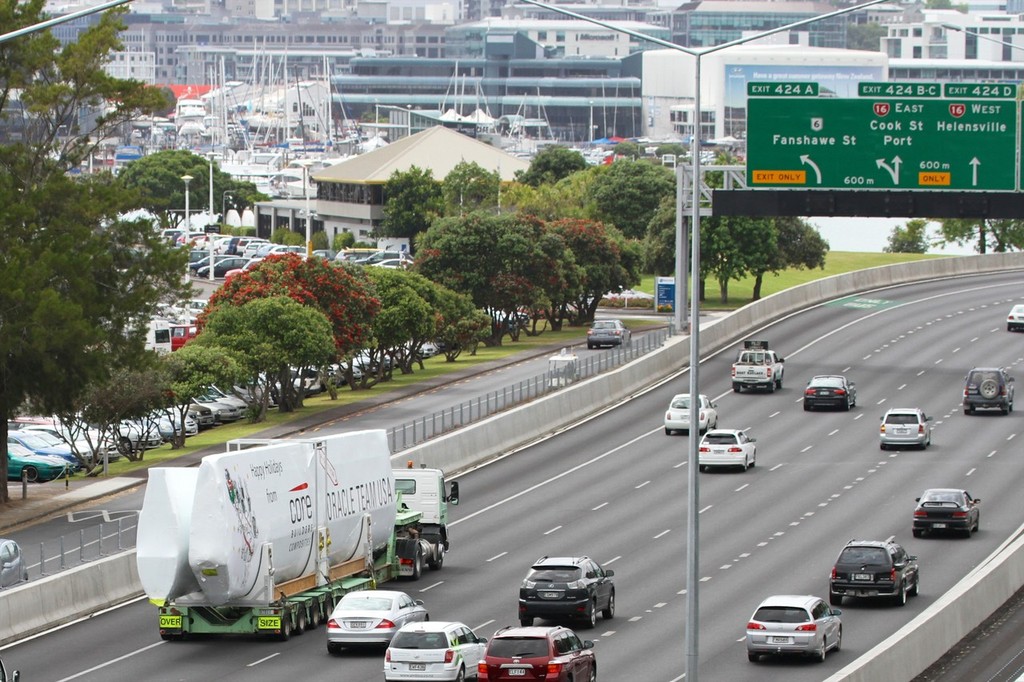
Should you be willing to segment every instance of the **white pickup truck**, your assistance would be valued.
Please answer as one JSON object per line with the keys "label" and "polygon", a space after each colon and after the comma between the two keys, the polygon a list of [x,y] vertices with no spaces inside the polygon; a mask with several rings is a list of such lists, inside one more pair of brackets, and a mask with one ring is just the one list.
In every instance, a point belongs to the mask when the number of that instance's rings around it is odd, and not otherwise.
{"label": "white pickup truck", "polygon": [[784,359],[774,351],[770,349],[767,341],[755,340],[745,340],[743,349],[739,353],[736,361],[732,366],[732,387],[734,392],[741,392],[743,388],[766,388],[770,393],[782,388],[784,369]]}

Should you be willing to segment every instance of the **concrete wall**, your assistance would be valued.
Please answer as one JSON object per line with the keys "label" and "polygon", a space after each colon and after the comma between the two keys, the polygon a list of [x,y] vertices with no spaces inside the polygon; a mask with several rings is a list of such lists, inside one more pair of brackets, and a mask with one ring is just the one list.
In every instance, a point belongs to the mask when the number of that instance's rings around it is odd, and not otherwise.
{"label": "concrete wall", "polygon": [[[687,365],[691,338],[680,336],[670,339],[664,347],[622,367],[395,455],[396,466],[404,466],[406,460],[455,473],[512,451],[617,402]],[[852,681],[911,680],[999,607],[1024,584],[1024,541],[1020,540],[990,558],[976,571],[902,630],[830,679]],[[698,334],[702,355],[732,345],[753,329],[797,311],[839,297],[861,293],[889,285],[985,272],[1024,269],[1024,252],[928,260],[860,271],[819,280],[772,295],[701,327]],[[0,592],[0,644],[4,644],[143,594],[132,551]]]}

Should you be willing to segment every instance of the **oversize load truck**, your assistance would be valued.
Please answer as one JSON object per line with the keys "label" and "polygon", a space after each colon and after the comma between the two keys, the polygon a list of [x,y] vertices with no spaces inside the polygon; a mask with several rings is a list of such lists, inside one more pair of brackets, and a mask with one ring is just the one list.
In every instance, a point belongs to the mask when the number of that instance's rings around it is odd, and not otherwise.
{"label": "oversize load truck", "polygon": [[372,587],[401,576],[417,579],[425,566],[440,570],[448,544],[447,504],[458,504],[457,482],[448,496],[441,471],[426,469],[392,471],[385,432],[377,429],[304,440],[231,441],[226,453],[205,457],[198,468],[151,468],[138,529],[137,558],[140,580],[147,595],[158,606],[161,637],[171,640],[194,634],[264,634],[283,639],[326,622],[337,600],[347,592]]}

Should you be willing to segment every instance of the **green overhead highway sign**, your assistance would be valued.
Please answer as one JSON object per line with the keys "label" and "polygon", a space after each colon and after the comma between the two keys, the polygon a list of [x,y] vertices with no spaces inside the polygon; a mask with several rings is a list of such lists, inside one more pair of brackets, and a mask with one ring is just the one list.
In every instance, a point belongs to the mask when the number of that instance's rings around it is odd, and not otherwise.
{"label": "green overhead highway sign", "polygon": [[[778,187],[812,189],[904,189],[1013,191],[1017,189],[1017,102],[1013,99],[1002,99],[989,92],[966,93],[958,98],[935,98],[930,91],[921,98],[882,97],[860,98],[778,97],[748,97],[747,170],[749,187]],[[901,86],[909,84],[873,84]]]}

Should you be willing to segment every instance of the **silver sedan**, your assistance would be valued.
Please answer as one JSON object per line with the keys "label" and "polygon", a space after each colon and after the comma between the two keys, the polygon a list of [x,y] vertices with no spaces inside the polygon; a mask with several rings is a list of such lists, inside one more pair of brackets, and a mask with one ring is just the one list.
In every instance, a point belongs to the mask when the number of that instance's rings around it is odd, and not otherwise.
{"label": "silver sedan", "polygon": [[327,626],[328,653],[339,653],[344,646],[370,645],[388,645],[396,632],[405,624],[430,620],[422,600],[415,600],[404,592],[387,590],[363,590],[349,593],[343,596],[331,613]]}

